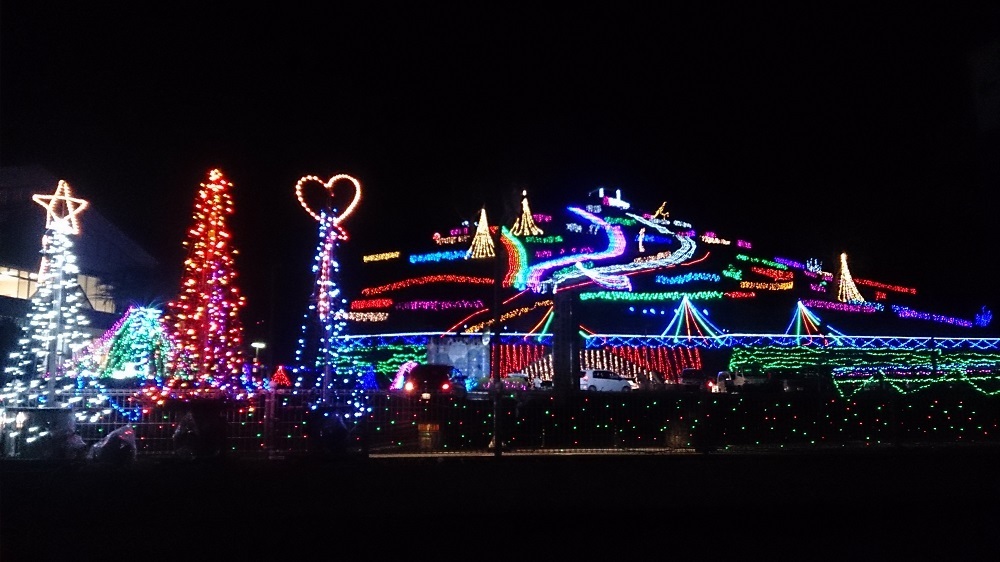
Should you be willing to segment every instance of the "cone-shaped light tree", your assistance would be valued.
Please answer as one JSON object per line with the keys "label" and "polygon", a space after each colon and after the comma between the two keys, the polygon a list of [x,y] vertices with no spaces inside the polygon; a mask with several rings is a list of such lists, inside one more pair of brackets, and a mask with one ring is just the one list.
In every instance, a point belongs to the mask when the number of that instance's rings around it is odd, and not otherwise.
{"label": "cone-shaped light tree", "polygon": [[62,391],[74,385],[75,377],[66,371],[74,352],[84,347],[90,337],[84,328],[89,322],[81,312],[85,301],[77,278],[79,271],[71,237],[80,233],[77,216],[89,205],[87,201],[72,197],[69,184],[61,179],[53,195],[34,194],[33,200],[45,208],[47,213],[46,230],[42,238],[41,261],[36,290],[30,300],[30,307],[19,343],[19,349],[10,355],[9,365],[5,370],[6,383],[0,397],[5,405],[18,406],[65,407],[57,397],[70,395]]}
{"label": "cone-shaped light tree", "polygon": [[466,259],[491,258],[495,256],[494,245],[487,218],[485,207],[481,209],[479,221],[477,223],[477,228],[471,244],[466,254]]}
{"label": "cone-shaped light tree", "polygon": [[234,213],[231,192],[232,185],[217,168],[208,173],[208,181],[201,184],[195,200],[192,223],[184,243],[187,253],[184,265],[179,295],[167,305],[164,321],[170,328],[174,346],[167,365],[169,377],[165,385],[181,396],[201,395],[235,397],[244,396],[251,388],[244,370],[243,329],[240,316],[245,300],[238,287],[234,256],[238,254],[227,226],[227,218]]}
{"label": "cone-shaped light tree", "polygon": [[87,374],[98,383],[104,383],[111,380],[132,382],[134,386],[152,385],[161,386],[164,379],[166,359],[169,355],[172,344],[162,320],[162,311],[155,308],[131,306],[113,326],[76,356],[77,369],[81,375]]}

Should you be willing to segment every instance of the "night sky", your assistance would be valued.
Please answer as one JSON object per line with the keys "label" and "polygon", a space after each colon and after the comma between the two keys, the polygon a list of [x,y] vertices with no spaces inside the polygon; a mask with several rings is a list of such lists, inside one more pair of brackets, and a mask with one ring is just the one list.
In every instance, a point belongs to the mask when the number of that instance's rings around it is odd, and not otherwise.
{"label": "night sky", "polygon": [[1000,177],[1000,10],[994,2],[842,3],[824,7],[777,2],[744,7],[689,1],[650,11],[568,6],[560,8],[382,3],[384,7],[327,5],[314,11],[267,4],[226,8],[196,3],[59,3],[5,2],[0,5],[0,166],[37,165],[49,170],[159,259],[170,275],[179,272],[195,194],[211,168],[219,167],[235,185],[232,227],[250,324],[279,310],[297,321],[311,290],[311,262],[317,225],[296,202],[293,189],[300,176],[348,173],[362,181],[364,196],[357,214],[345,223],[354,253],[394,250],[408,237],[420,237],[476,219],[482,205],[497,215],[517,205],[525,188],[537,213],[579,203],[595,187],[621,188],[623,198],[652,211],[665,200],[673,217],[797,257],[849,255],[852,273],[966,303],[965,318],[986,304],[996,312],[996,193]]}

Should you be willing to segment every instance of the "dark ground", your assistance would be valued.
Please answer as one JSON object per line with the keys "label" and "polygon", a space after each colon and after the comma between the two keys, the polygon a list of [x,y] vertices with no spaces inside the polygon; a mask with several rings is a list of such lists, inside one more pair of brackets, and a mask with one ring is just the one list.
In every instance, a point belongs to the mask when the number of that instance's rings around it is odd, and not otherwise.
{"label": "dark ground", "polygon": [[0,461],[0,560],[7,562],[43,560],[293,560],[305,557],[328,560],[360,555],[372,559],[547,559],[552,558],[685,559],[798,560],[1000,560],[1000,447],[956,445],[832,451],[591,456],[439,456],[396,458],[309,458],[250,461],[229,459],[140,461],[126,465],[74,464],[12,460]]}

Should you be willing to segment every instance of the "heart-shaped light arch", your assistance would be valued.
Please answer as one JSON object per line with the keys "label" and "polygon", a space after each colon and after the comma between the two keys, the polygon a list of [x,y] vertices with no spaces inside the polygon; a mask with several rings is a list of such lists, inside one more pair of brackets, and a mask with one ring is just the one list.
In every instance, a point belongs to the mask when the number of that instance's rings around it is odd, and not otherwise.
{"label": "heart-shaped light arch", "polygon": [[347,180],[355,187],[353,199],[345,210],[338,215],[328,219],[331,225],[337,229],[340,238],[346,240],[347,236],[346,232],[339,224],[353,213],[360,200],[361,194],[361,185],[357,179],[347,174],[338,174],[324,182],[321,178],[312,175],[304,176],[297,182],[295,190],[296,196],[301,206],[318,222],[323,222],[325,214],[317,212],[311,208],[305,200],[303,194],[303,188],[306,183],[315,181],[324,186],[332,200],[334,192],[333,188],[338,181]]}

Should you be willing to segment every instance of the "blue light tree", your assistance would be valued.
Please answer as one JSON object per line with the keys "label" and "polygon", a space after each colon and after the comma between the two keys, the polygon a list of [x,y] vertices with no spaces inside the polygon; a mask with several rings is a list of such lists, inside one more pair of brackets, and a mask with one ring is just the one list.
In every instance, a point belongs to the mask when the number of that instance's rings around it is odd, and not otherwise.
{"label": "blue light tree", "polygon": [[[363,391],[374,386],[374,374],[370,367],[355,365],[345,352],[349,345],[344,337],[348,319],[346,300],[341,292],[339,264],[336,251],[340,243],[349,237],[339,224],[353,212],[360,198],[360,182],[351,176],[340,174],[325,182],[314,176],[306,176],[300,179],[296,187],[296,195],[301,205],[318,223],[318,241],[312,269],[315,279],[307,310],[304,315],[292,372],[296,391],[310,392],[313,410],[320,408],[346,418],[358,418],[368,411]],[[333,185],[339,181],[348,181],[354,185],[354,198],[340,214],[333,206]],[[327,192],[326,203],[318,212],[309,206],[303,193],[304,186],[315,182],[324,186]]]}

